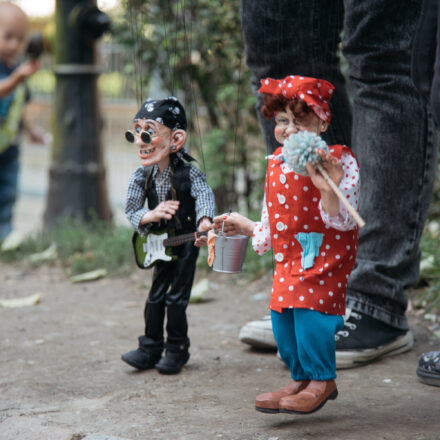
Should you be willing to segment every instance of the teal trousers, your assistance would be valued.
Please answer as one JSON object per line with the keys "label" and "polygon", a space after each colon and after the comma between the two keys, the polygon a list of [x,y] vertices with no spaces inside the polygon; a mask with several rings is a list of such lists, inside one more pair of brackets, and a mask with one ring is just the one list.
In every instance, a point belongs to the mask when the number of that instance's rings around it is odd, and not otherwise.
{"label": "teal trousers", "polygon": [[293,380],[311,380],[324,381],[334,379],[336,375],[335,342],[334,336],[336,332],[342,329],[344,322],[342,316],[325,314],[320,312],[307,309],[284,309],[282,313],[271,311],[272,326],[274,335],[281,358],[289,369]]}

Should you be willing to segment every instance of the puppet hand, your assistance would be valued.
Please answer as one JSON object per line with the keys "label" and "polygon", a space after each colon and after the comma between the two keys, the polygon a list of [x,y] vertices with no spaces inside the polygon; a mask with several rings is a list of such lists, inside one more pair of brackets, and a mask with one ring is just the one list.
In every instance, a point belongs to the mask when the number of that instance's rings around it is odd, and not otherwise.
{"label": "puppet hand", "polygon": [[[203,232],[204,232],[208,231],[212,229],[212,224],[210,220],[206,217],[205,217],[200,220],[198,228],[198,231]],[[195,246],[200,247],[205,246],[207,243],[207,236],[202,236],[196,239],[194,244]]]}
{"label": "puppet hand", "polygon": [[170,200],[166,200],[168,201],[161,202],[154,210],[150,211],[151,215],[151,220],[149,221],[158,222],[162,220],[162,219],[169,220],[175,215],[178,209],[180,201]]}
{"label": "puppet hand", "polygon": [[234,212],[225,214],[215,217],[213,221],[215,230],[216,229],[219,231],[223,231],[227,236],[238,235],[252,236],[255,223],[251,220],[244,216],[238,213]]}
{"label": "puppet hand", "polygon": [[[343,171],[342,164],[339,159],[326,152],[322,150],[317,150],[317,152],[321,158],[322,162],[321,163],[322,166],[327,172],[332,181],[337,185],[338,187],[343,177]],[[333,191],[322,175],[308,162],[306,165],[307,170],[312,181],[316,188],[323,192],[329,193]]]}

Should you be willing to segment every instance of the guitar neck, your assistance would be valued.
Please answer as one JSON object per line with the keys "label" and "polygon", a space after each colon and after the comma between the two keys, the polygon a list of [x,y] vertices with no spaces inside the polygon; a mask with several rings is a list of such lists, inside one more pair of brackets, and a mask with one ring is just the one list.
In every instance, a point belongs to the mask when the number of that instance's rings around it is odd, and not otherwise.
{"label": "guitar neck", "polygon": [[207,236],[208,232],[194,232],[192,233],[184,234],[171,237],[168,238],[163,241],[163,244],[165,247],[170,246],[177,246],[182,244],[186,242],[194,241],[198,238],[202,236]]}

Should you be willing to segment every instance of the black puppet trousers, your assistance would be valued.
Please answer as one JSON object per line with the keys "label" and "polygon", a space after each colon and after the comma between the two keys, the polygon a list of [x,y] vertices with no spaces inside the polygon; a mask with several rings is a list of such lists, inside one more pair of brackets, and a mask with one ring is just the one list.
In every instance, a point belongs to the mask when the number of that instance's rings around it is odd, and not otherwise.
{"label": "black puppet trousers", "polygon": [[[173,255],[177,256],[176,260],[167,262],[158,261],[154,267],[152,283],[146,303],[144,312],[145,320],[145,336],[139,339],[144,349],[163,350],[164,344],[169,351],[187,351],[190,343],[188,336],[188,325],[186,311],[190,296],[199,252],[199,248],[194,246],[194,242],[188,242],[173,248]],[[196,227],[195,220],[195,200],[190,196],[191,186],[189,178],[189,167],[181,163],[175,167],[172,179],[172,186],[175,190],[175,198],[180,201],[179,209],[174,220],[168,223],[168,227],[174,229],[176,235],[195,231]],[[150,176],[146,186],[146,195],[150,209],[154,209],[158,203],[154,180]],[[166,316],[166,346],[164,343],[164,326]],[[172,199],[171,191],[166,198]]]}

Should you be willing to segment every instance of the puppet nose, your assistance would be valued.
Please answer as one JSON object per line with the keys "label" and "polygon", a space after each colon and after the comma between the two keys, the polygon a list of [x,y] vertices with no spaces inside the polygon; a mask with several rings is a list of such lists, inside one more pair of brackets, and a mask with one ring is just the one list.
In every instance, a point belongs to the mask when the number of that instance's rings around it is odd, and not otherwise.
{"label": "puppet nose", "polygon": [[286,133],[290,134],[292,133],[296,133],[298,132],[298,128],[295,123],[292,123],[291,121],[286,129]]}

